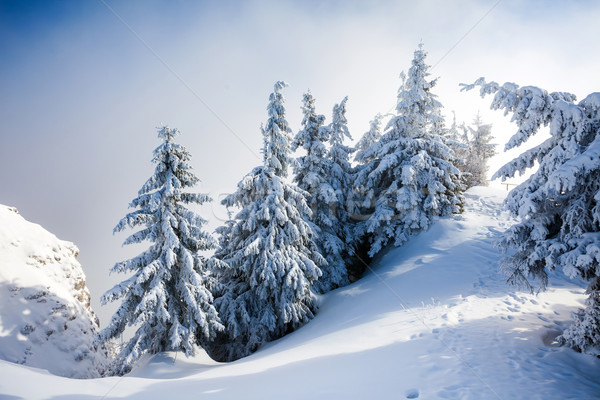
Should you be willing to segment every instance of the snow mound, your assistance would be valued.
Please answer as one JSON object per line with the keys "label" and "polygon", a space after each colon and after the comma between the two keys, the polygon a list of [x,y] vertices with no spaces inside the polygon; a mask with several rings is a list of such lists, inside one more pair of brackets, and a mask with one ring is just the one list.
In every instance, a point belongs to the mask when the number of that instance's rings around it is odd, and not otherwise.
{"label": "snow mound", "polygon": [[98,328],[98,320],[90,306],[90,296],[81,266],[77,260],[78,250],[74,244],[60,240],[40,226],[26,221],[15,208],[0,205],[0,359],[48,370],[53,374],[70,377],[86,378],[99,376],[105,361],[104,353],[95,351],[92,342]]}

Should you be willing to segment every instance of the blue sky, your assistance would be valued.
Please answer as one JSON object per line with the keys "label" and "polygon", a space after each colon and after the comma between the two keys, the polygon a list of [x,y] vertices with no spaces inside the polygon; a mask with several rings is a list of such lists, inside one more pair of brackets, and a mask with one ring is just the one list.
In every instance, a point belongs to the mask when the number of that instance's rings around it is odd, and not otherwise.
{"label": "blue sky", "polygon": [[[302,93],[310,88],[317,99],[317,110],[329,119],[333,105],[348,94],[348,117],[352,136],[357,140],[368,127],[369,120],[377,113],[393,109],[401,71],[409,68],[413,50],[423,40],[435,76],[440,76],[436,90],[448,116],[455,109],[459,121],[470,121],[479,109],[502,144],[514,130],[498,113],[488,111],[490,100],[482,100],[474,93],[460,93],[458,84],[483,77],[500,82],[513,81],[523,85],[539,85],[551,91],[573,91],[580,99],[599,88],[600,57],[598,50],[600,6],[597,2],[521,1],[350,1],[310,2],[140,1],[89,0],[85,1],[0,1],[0,203],[17,207],[27,219],[39,223],[63,239],[75,242],[81,249],[80,257],[92,292],[93,305],[104,323],[113,311],[97,304],[100,295],[123,276],[107,277],[111,264],[140,250],[120,248],[123,236],[111,236],[112,228],[127,211],[127,205],[152,172],[151,152],[158,144],[155,127],[164,122],[181,130],[180,140],[192,154],[192,166],[202,181],[197,190],[211,193],[215,199],[232,190],[241,177],[257,165],[261,141],[259,127],[266,119],[266,104],[274,82],[283,79],[291,84],[285,92],[291,129],[299,130]],[[213,230],[226,214],[217,202],[201,210]],[[497,165],[508,158],[504,155],[493,162]]]}

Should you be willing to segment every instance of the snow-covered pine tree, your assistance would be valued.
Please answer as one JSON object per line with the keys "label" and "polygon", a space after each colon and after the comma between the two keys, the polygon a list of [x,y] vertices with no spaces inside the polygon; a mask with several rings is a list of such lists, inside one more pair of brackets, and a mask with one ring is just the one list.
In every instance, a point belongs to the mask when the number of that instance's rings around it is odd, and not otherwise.
{"label": "snow-covered pine tree", "polygon": [[143,227],[125,240],[124,245],[147,241],[153,243],[148,249],[132,259],[116,263],[110,272],[133,273],[131,277],[108,291],[100,298],[103,304],[122,299],[122,303],[106,328],[99,333],[97,340],[104,343],[122,334],[128,325],[138,329],[118,354],[115,373],[126,373],[144,353],[154,354],[166,350],[183,351],[187,356],[195,354],[195,343],[205,347],[223,327],[212,304],[213,297],[206,287],[208,261],[198,252],[216,248],[216,241],[201,228],[207,222],[187,208],[185,204],[202,204],[211,200],[207,195],[185,192],[199,182],[188,163],[190,155],[184,147],[173,141],[179,130],[164,126],[157,132],[163,143],[154,150],[155,171],[139,191],[137,196],[129,206],[137,209],[124,217],[115,228],[115,233],[128,228]]}
{"label": "snow-covered pine tree", "polygon": [[351,195],[347,200],[347,207],[354,225],[353,229],[354,245],[354,256],[347,265],[350,282],[358,280],[372,259],[369,255],[370,244],[368,239],[360,230],[361,226],[361,221],[368,219],[370,213],[372,212],[371,201],[374,197],[373,188],[367,188],[358,184],[358,182],[363,182],[372,171],[377,168],[379,163],[374,154],[370,149],[380,138],[382,134],[382,121],[384,116],[378,113],[369,123],[369,130],[363,134],[361,138],[355,146],[355,152],[354,161],[357,163],[353,170],[353,189]]}
{"label": "snow-covered pine tree", "polygon": [[324,191],[325,201],[327,205],[336,198],[334,192],[328,187],[325,180],[328,173],[329,164],[326,159],[327,153],[327,149],[325,145],[329,137],[329,131],[324,125],[325,117],[320,114],[316,114],[315,103],[315,99],[309,90],[303,97],[302,113],[303,112],[302,128],[296,135],[292,143],[291,150],[295,151],[300,147],[304,149],[306,154],[297,158],[297,162],[294,168],[294,180],[301,189],[312,195],[307,199],[309,205],[313,211],[319,207],[319,199],[312,194]]}
{"label": "snow-covered pine tree", "polygon": [[446,136],[446,143],[452,150],[456,158],[455,165],[463,175],[464,180],[462,181],[466,184],[467,177],[466,177],[465,173],[467,169],[467,161],[469,150],[469,145],[468,130],[464,123],[459,126],[457,125],[455,112],[453,110],[453,120],[450,128]]}
{"label": "snow-covered pine tree", "polygon": [[397,246],[402,245],[412,235],[429,227],[434,217],[461,212],[463,198],[462,193],[461,174],[454,164],[455,156],[444,140],[444,121],[440,111],[442,106],[431,91],[437,80],[427,80],[429,67],[425,62],[426,53],[420,44],[414,55],[412,65],[398,93],[397,115],[388,124],[384,135],[361,155],[365,158],[374,160],[373,169],[358,172],[355,184],[367,195],[366,206],[370,206],[369,218],[359,224],[358,234],[366,236],[371,244],[369,253],[372,257],[391,241]]}
{"label": "snow-covered pine tree", "polygon": [[499,245],[506,251],[513,248],[514,252],[503,260],[502,269],[508,275],[510,283],[523,286],[532,291],[545,289],[548,283],[548,271],[559,267],[570,277],[579,276],[589,281],[587,307],[576,315],[574,324],[566,330],[560,338],[563,343],[583,352],[600,356],[600,134],[600,93],[592,93],[577,105],[575,95],[561,92],[550,93],[534,86],[520,87],[513,83],[498,84],[481,78],[471,85],[464,85],[463,91],[480,86],[480,95],[495,94],[491,107],[512,114],[512,120],[518,124],[518,131],[506,144],[506,150],[518,147],[537,134],[541,126],[549,126],[550,137],[541,144],[526,151],[496,172],[493,178],[507,178],[534,167],[537,161],[539,167],[526,181],[510,192],[506,200],[506,207],[521,220],[506,231]]}
{"label": "snow-covered pine tree", "polygon": [[352,139],[347,125],[346,110],[346,103],[348,99],[346,96],[340,103],[334,106],[332,116],[332,121],[329,127],[329,138],[330,148],[328,154],[328,159],[331,164],[328,182],[335,192],[337,199],[337,203],[334,209],[329,208],[333,213],[332,218],[334,221],[334,233],[344,242],[346,247],[342,252],[345,256],[349,256],[353,255],[354,239],[351,211],[348,202],[353,192],[353,169],[350,160],[350,156],[355,150],[354,148],[344,145],[344,138]]}
{"label": "snow-covered pine tree", "polygon": [[288,167],[295,165],[295,161],[290,152],[291,130],[285,116],[284,98],[281,90],[288,86],[284,81],[278,81],[275,85],[274,91],[270,95],[267,109],[269,118],[268,118],[266,126],[261,128],[264,142],[263,154],[265,166],[271,168],[276,175],[286,177],[288,173]]}
{"label": "snow-covered pine tree", "polygon": [[466,172],[467,174],[466,181],[467,188],[475,186],[488,186],[487,174],[489,169],[488,160],[496,154],[495,144],[490,143],[493,138],[491,132],[492,124],[484,124],[478,112],[473,122],[472,127],[468,127],[470,134],[467,138],[468,150],[466,160]]}
{"label": "snow-covered pine tree", "polygon": [[[266,342],[280,337],[302,325],[314,316],[316,305],[311,285],[322,275],[318,265],[324,262],[314,241],[314,235],[304,216],[311,213],[305,199],[306,193],[294,185],[288,184],[283,178],[286,172],[281,166],[289,164],[290,150],[283,126],[287,126],[283,104],[283,97],[278,94],[278,106],[276,114],[269,104],[269,119],[264,130],[264,165],[255,168],[240,181],[236,191],[223,200],[224,205],[241,209],[228,230],[228,239],[221,243],[225,245],[215,255],[229,266],[218,271],[218,280],[227,289],[214,301],[225,327],[227,336],[211,353],[220,360],[233,360],[249,354]],[[276,94],[286,85],[279,81],[275,86]],[[268,126],[279,126],[269,131]]]}
{"label": "snow-covered pine tree", "polygon": [[[315,240],[320,252],[326,261],[326,265],[321,265],[322,277],[314,283],[314,289],[320,293],[324,293],[337,287],[347,284],[348,280],[344,257],[347,253],[346,248],[345,237],[338,234],[344,229],[338,220],[338,212],[343,217],[338,209],[344,205],[339,203],[341,192],[337,193],[332,183],[341,185],[333,175],[334,162],[330,157],[325,144],[335,128],[335,135],[342,136],[345,123],[339,114],[335,125],[323,126],[325,119],[323,115],[316,114],[314,98],[309,90],[303,97],[303,112],[302,129],[297,133],[292,146],[293,151],[301,146],[307,154],[298,157],[294,172],[294,180],[300,188],[308,193],[307,201],[312,213],[305,218],[316,235]],[[342,161],[343,155],[339,154],[342,150],[338,145],[335,156],[339,158],[338,162]],[[337,114],[341,112],[339,104]],[[336,176],[341,177],[342,171]]]}
{"label": "snow-covered pine tree", "polygon": [[362,135],[361,139],[357,143],[355,147],[355,154],[354,159],[358,164],[359,166],[367,164],[373,161],[373,160],[365,156],[365,153],[370,147],[374,143],[379,140],[382,134],[382,127],[381,129],[383,115],[379,113],[369,122],[369,130]]}
{"label": "snow-covered pine tree", "polygon": [[357,164],[354,168],[354,188],[351,200],[350,208],[354,221],[358,222],[368,218],[368,212],[373,210],[369,201],[374,197],[373,188],[369,188],[360,185],[374,169],[376,169],[379,163],[372,148],[379,140],[382,135],[382,125],[383,115],[378,114],[370,122],[368,131],[366,131],[358,142],[355,147],[355,155],[354,160]]}

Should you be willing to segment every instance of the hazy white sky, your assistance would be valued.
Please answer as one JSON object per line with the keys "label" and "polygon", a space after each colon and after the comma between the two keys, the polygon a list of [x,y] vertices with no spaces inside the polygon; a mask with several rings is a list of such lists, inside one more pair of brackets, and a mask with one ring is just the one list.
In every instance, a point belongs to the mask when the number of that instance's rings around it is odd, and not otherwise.
{"label": "hazy white sky", "polygon": [[[502,146],[515,129],[497,112],[488,111],[490,99],[481,100],[476,93],[460,93],[458,84],[485,76],[488,80],[540,86],[552,91],[570,91],[580,99],[599,88],[600,54],[598,50],[600,2],[488,0],[450,1],[165,1],[0,1],[0,203],[17,207],[26,219],[41,224],[61,238],[75,242],[81,250],[79,258],[88,277],[94,306],[104,326],[115,307],[99,307],[99,296],[125,276],[107,276],[112,264],[140,250],[120,248],[124,235],[112,236],[112,228],[127,211],[128,203],[152,172],[151,152],[158,144],[155,127],[164,122],[181,130],[180,142],[191,152],[193,169],[202,181],[198,191],[211,193],[216,200],[221,193],[231,192],[240,178],[260,162],[257,156],[261,147],[260,123],[265,121],[268,96],[276,80],[287,80],[291,86],[285,90],[289,120],[294,132],[300,127],[301,94],[310,88],[317,99],[317,110],[329,119],[333,105],[347,95],[350,133],[358,140],[376,113],[389,111],[394,107],[400,72],[409,68],[414,49],[423,41],[434,76],[440,76],[436,91],[448,116],[455,109],[458,120],[470,122],[479,109],[485,121],[494,123],[493,130]],[[202,211],[212,230],[226,213],[217,202]],[[507,159],[507,155],[494,160],[494,168]]]}

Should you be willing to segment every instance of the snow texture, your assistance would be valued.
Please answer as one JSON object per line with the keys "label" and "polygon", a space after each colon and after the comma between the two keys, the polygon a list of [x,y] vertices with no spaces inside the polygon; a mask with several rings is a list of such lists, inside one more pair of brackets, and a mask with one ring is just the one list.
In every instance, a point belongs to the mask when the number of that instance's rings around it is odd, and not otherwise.
{"label": "snow texture", "polygon": [[107,355],[105,349],[94,346],[93,339],[98,330],[98,319],[90,307],[90,296],[81,266],[76,259],[79,251],[74,244],[60,240],[40,226],[26,221],[15,208],[0,205],[0,359],[47,370],[56,375],[74,378],[97,378],[104,372],[107,365]]}

